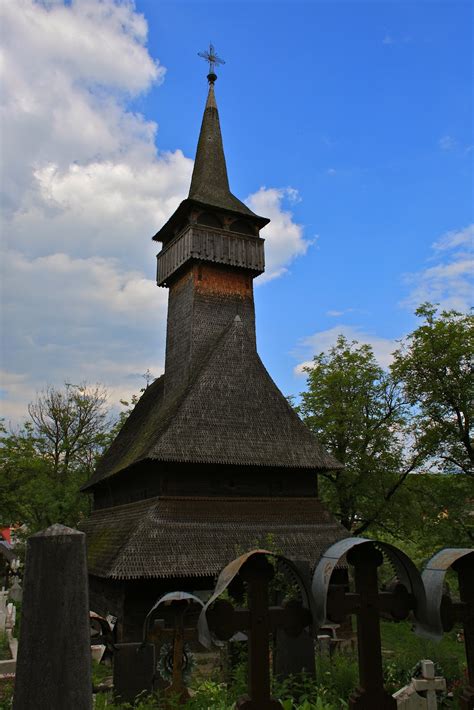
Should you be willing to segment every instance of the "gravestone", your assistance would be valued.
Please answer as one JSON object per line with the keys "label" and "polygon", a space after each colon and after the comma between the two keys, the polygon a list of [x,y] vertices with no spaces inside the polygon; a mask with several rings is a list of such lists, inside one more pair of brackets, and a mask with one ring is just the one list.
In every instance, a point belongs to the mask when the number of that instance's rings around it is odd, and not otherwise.
{"label": "gravestone", "polygon": [[11,634],[13,633],[15,627],[16,619],[16,607],[11,601],[7,605],[7,612],[5,626],[5,630]]}
{"label": "gravestone", "polygon": [[0,591],[0,633],[4,633],[5,629],[7,613],[8,591],[2,590],[4,591]]}
{"label": "gravestone", "polygon": [[464,556],[456,561],[452,566],[458,575],[460,598],[459,604],[455,605],[455,611],[457,614],[457,618],[463,625],[465,647],[469,684],[464,690],[460,699],[460,707],[464,710],[474,710],[474,549],[469,554]]}
{"label": "gravestone", "polygon": [[[282,704],[271,696],[269,649],[270,634],[280,627],[284,628],[289,636],[299,636],[304,628],[310,625],[312,620],[311,612],[298,601],[290,601],[279,607],[269,607],[269,584],[275,572],[266,557],[267,551],[257,550],[241,556],[227,565],[219,576],[214,593],[202,611],[199,622],[200,636],[201,643],[209,648],[209,629],[218,639],[228,641],[237,631],[244,631],[248,637],[248,694],[240,698],[236,704],[237,710],[282,710]],[[248,608],[235,608],[230,602],[216,599],[237,573],[247,586]]]}
{"label": "gravestone", "polygon": [[[441,638],[444,632],[452,629],[455,623],[461,623],[463,627],[467,666],[468,684],[463,690],[459,699],[459,707],[463,710],[474,710],[474,550],[470,548],[444,548],[437,553],[427,562],[422,576],[426,591],[426,607],[417,619],[417,633],[423,636],[437,640]],[[459,586],[459,601],[455,601],[443,592],[445,574],[450,567],[457,573]]]}
{"label": "gravestone", "polygon": [[121,701],[133,703],[140,693],[151,693],[153,689],[156,665],[155,658],[155,649],[152,643],[131,642],[115,644],[113,680],[114,678],[114,696]]}
{"label": "gravestone", "polygon": [[[349,697],[350,710],[391,710],[396,708],[396,701],[384,688],[380,630],[380,615],[389,613],[393,619],[400,620],[405,619],[411,610],[425,602],[424,586],[418,571],[413,562],[400,550],[386,543],[377,542],[377,546],[384,550],[393,566],[400,581],[391,592],[379,591],[377,570],[383,562],[383,556],[373,542],[364,538],[347,538],[337,542],[324,552],[314,572],[312,588],[315,602],[315,627],[320,628],[329,620],[338,623],[354,613],[357,620],[357,637],[359,672],[359,686]],[[354,592],[346,591],[343,585],[330,585],[333,570],[345,554],[348,563],[354,567]]]}
{"label": "gravestone", "polygon": [[22,602],[23,595],[23,591],[20,583],[17,577],[15,576],[12,584],[9,590],[9,599],[15,602]]}
{"label": "gravestone", "polygon": [[[301,633],[295,637],[288,635],[283,628],[279,627],[275,630],[276,644],[274,663],[274,675],[280,679],[283,680],[292,675],[296,675],[304,672],[311,677],[315,678],[315,654],[314,641],[312,636],[307,629],[303,629]],[[292,561],[301,577],[309,586],[310,580],[310,567],[308,562],[304,561]],[[284,575],[284,566],[280,562],[279,569]],[[280,598],[280,604],[284,599]]]}
{"label": "gravestone", "polygon": [[[197,641],[197,630],[194,623],[189,624],[189,617],[195,615],[201,611],[203,603],[198,597],[185,592],[177,591],[163,595],[150,611],[145,621],[145,640],[161,645],[160,661],[162,681],[169,675],[170,683],[165,686],[164,691],[165,698],[171,699],[172,704],[185,704],[190,697],[186,677],[190,669],[188,651],[185,641]],[[155,619],[155,623],[151,630],[147,630],[150,622],[156,615],[164,613],[168,620],[172,620],[172,628],[165,628],[165,619]],[[169,647],[169,653],[165,652]]]}
{"label": "gravestone", "polygon": [[45,530],[28,538],[24,584],[21,632],[19,642],[13,710],[92,710],[92,699],[89,612],[86,559],[85,534],[64,526],[56,524]]}
{"label": "gravestone", "polygon": [[435,670],[434,663],[429,660],[422,660],[420,666],[420,675],[412,678],[411,682],[406,686],[393,695],[397,703],[397,708],[404,710],[437,710],[438,706],[437,697],[437,692],[442,691],[446,689],[446,681],[444,677],[435,676]]}

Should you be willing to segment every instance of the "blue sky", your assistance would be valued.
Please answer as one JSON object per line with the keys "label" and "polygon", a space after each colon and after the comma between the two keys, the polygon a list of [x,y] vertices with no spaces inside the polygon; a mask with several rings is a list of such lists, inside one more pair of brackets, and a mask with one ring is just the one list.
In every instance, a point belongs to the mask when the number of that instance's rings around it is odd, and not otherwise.
{"label": "blue sky", "polygon": [[86,0],[68,3],[21,0],[4,7],[6,94],[4,101],[3,242],[6,283],[3,295],[4,333],[2,348],[5,415],[15,421],[38,388],[63,381],[100,380],[110,388],[112,401],[139,389],[144,369],[161,374],[167,295],[153,285],[155,262],[150,237],[186,194],[206,93],[206,64],[196,56],[212,40],[226,64],[220,69],[216,90],[232,191],[273,221],[266,231],[269,277],[256,288],[259,352],[284,394],[301,392],[305,379],[294,370],[334,341],[338,331],[372,344],[382,364],[388,364],[395,342],[414,327],[413,308],[425,298],[464,310],[472,299],[472,162],[473,156],[472,3],[454,0],[310,2],[163,2],[139,0],[134,3]]}

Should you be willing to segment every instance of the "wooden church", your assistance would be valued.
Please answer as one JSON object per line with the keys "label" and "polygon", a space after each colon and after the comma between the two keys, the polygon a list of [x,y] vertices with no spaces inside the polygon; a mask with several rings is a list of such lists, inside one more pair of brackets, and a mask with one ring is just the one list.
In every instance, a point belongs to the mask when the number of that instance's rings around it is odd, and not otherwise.
{"label": "wooden church", "polygon": [[216,76],[211,69],[208,94],[201,127],[189,195],[153,238],[163,246],[157,257],[157,284],[169,289],[165,370],[145,391],[84,489],[93,495],[93,512],[81,526],[87,536],[91,610],[118,616],[118,640],[139,640],[144,616],[162,593],[174,590],[192,591],[213,589],[215,577],[228,562],[249,549],[266,544],[270,535],[276,550],[291,558],[308,561],[313,568],[323,550],[347,534],[318,499],[316,474],[341,467],[294,412],[269,375],[257,353],[256,344],[253,280],[264,272],[264,241],[259,232],[270,220],[257,215],[230,192],[214,88]]}

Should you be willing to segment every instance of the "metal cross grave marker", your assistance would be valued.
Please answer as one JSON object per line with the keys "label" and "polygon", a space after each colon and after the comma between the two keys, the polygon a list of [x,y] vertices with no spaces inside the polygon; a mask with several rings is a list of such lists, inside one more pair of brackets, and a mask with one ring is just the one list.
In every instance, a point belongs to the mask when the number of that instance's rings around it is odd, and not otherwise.
{"label": "metal cross grave marker", "polygon": [[[463,627],[469,685],[464,690],[459,699],[459,703],[461,710],[474,710],[474,550],[467,548],[444,548],[432,557],[427,563],[422,575],[423,580],[426,590],[426,606],[421,614],[417,616],[417,634],[439,641],[445,631],[450,631],[455,623],[461,623]],[[457,573],[459,585],[459,601],[452,601],[449,595],[443,594],[443,588],[445,576],[450,567]]]}
{"label": "metal cross grave marker", "polygon": [[[382,545],[394,563],[400,578],[407,584],[398,584],[392,592],[379,592],[378,587],[377,568],[383,563],[383,554],[369,541],[362,538],[349,538],[336,543],[326,551],[318,564],[313,577],[313,595],[316,601],[316,617],[317,625],[321,626],[327,618],[337,622],[341,621],[349,614],[356,614],[357,624],[360,687],[352,695],[349,700],[349,707],[358,710],[388,710],[396,707],[396,700],[384,689],[383,680],[379,615],[381,611],[389,612],[394,619],[403,620],[415,605],[415,598],[424,599],[423,586],[418,572],[411,561],[402,552],[387,544]],[[330,579],[335,566],[345,553],[348,563],[354,566],[355,593],[348,592],[339,586],[330,587]]]}
{"label": "metal cross grave marker", "polygon": [[[298,636],[305,627],[311,625],[312,619],[310,611],[302,606],[301,602],[291,601],[279,607],[269,607],[269,585],[275,570],[262,552],[248,556],[242,556],[245,561],[238,569],[239,576],[247,584],[248,602],[248,609],[235,608],[232,603],[222,600],[216,600],[207,612],[207,622],[211,631],[219,640],[228,640],[238,631],[246,632],[248,636],[248,694],[238,700],[236,707],[240,710],[281,710],[283,706],[270,695],[270,650],[269,646],[270,634],[278,628],[283,628],[289,636]],[[234,561],[228,567],[232,567],[238,561]]]}
{"label": "metal cross grave marker", "polygon": [[[185,680],[186,663],[185,640],[197,640],[197,632],[195,626],[187,627],[185,621],[186,614],[191,611],[201,610],[203,604],[200,599],[186,592],[173,592],[167,594],[159,600],[149,613],[145,622],[145,636],[147,641],[155,643],[163,642],[165,639],[170,641],[172,645],[172,657],[169,664],[169,668],[171,672],[171,682],[165,690],[165,696],[170,700],[173,708],[176,703],[183,705],[189,700],[190,696]],[[156,624],[149,630],[147,630],[151,616],[156,616],[159,608],[164,606],[169,607],[173,618],[173,629],[166,629]]]}

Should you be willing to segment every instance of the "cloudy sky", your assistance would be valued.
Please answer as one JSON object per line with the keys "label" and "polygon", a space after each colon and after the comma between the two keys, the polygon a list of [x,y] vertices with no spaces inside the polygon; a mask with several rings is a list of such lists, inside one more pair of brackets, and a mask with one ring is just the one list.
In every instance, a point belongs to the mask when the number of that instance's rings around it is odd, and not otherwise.
{"label": "cloudy sky", "polygon": [[339,333],[372,344],[381,364],[388,365],[395,342],[415,326],[414,308],[426,299],[465,311],[472,299],[472,160],[474,156],[472,86],[472,3],[455,0],[351,1],[161,2],[157,0],[0,0],[2,43],[1,143],[2,151],[2,413],[10,422],[20,421],[36,392],[49,384],[87,381],[108,386],[111,404],[140,390],[147,368],[157,377],[163,370],[167,292],[154,285],[156,248],[150,238],[187,194],[206,91],[206,66],[196,55],[212,40],[227,63],[220,70],[216,89],[232,190],[257,212],[273,220],[261,235],[266,237],[267,273],[255,282],[259,351],[284,394],[296,393],[305,387],[300,365],[333,343]]}

